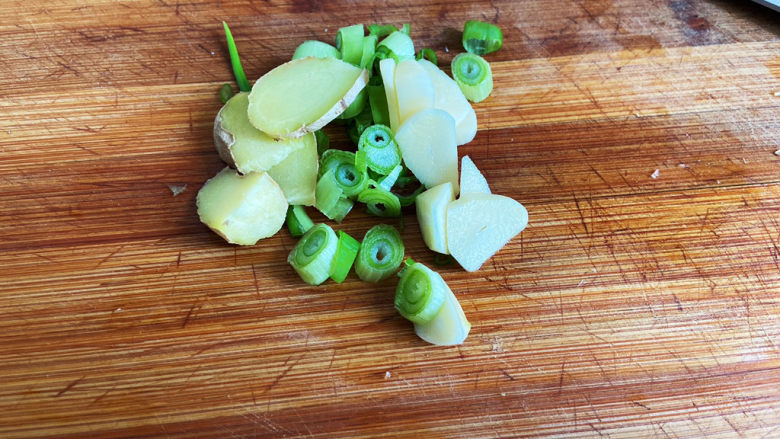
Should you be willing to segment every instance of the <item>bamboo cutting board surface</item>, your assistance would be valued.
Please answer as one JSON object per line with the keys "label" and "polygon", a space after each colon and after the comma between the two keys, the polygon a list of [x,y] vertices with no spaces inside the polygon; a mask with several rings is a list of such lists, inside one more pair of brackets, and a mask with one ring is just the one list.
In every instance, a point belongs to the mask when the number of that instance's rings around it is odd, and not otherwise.
{"label": "bamboo cutting board surface", "polygon": [[[780,156],[780,15],[756,5],[724,0],[415,2],[221,1],[2,1],[0,109],[0,437],[448,437],[780,437]],[[490,98],[475,107],[480,125],[476,139],[458,150],[480,166],[494,191],[520,200],[529,210],[530,226],[475,274],[451,265],[440,269],[474,327],[465,343],[454,348],[425,345],[392,307],[395,281],[370,286],[351,275],[345,283],[306,287],[284,261],[295,241],[285,230],[253,247],[229,246],[197,221],[194,198],[202,183],[222,168],[210,138],[221,83],[232,81],[220,21],[230,22],[249,77],[256,78],[287,59],[304,39],[332,40],[339,26],[355,23],[411,23],[416,46],[434,48],[445,66],[460,49],[460,29],[467,18],[494,21],[505,31],[505,48],[489,56],[496,86]],[[414,214],[405,214],[403,236],[409,256],[432,266],[433,256],[423,246]],[[357,210],[340,227],[357,238],[378,221]],[[329,129],[334,145],[347,145],[339,128]],[[175,197],[169,185],[187,187]]]}

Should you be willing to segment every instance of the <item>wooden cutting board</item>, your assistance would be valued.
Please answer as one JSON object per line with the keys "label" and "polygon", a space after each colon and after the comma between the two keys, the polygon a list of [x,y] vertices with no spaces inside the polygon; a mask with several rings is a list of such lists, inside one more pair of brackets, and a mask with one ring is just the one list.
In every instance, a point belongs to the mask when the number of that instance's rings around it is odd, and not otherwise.
{"label": "wooden cutting board", "polygon": [[[780,437],[780,156],[780,15],[759,6],[726,0],[413,2],[222,1],[2,1],[0,104],[0,437],[419,437]],[[451,265],[440,269],[474,327],[462,347],[433,347],[419,340],[392,307],[395,282],[367,285],[351,275],[345,283],[310,287],[301,282],[284,260],[295,242],[285,230],[253,247],[231,247],[197,221],[194,200],[200,185],[222,168],[210,136],[221,84],[232,81],[221,29],[222,19],[229,21],[250,77],[256,78],[290,57],[297,44],[307,39],[332,40],[339,26],[356,23],[410,23],[417,46],[434,48],[445,66],[461,50],[460,31],[466,19],[494,21],[505,31],[504,48],[489,56],[496,86],[491,97],[476,106],[480,133],[460,150],[483,170],[494,191],[522,201],[530,213],[530,226],[475,274]],[[404,216],[403,236],[409,256],[432,266],[434,256],[423,247],[413,212]],[[378,220],[357,209],[339,227],[358,238]],[[330,127],[334,145],[347,146],[342,129]]]}

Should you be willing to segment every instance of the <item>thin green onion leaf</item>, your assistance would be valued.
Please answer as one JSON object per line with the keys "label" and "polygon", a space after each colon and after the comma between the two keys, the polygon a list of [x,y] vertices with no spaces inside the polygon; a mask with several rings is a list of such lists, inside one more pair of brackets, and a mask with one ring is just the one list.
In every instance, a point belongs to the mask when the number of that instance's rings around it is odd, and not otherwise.
{"label": "thin green onion leaf", "polygon": [[416,60],[425,59],[429,61],[435,65],[438,65],[438,61],[436,53],[432,49],[428,48],[423,48],[416,54]]}
{"label": "thin green onion leaf", "polygon": [[404,269],[397,287],[394,304],[397,311],[405,318],[416,324],[424,324],[430,322],[438,313],[448,296],[449,289],[439,274],[420,263],[413,263]]}
{"label": "thin green onion leaf", "polygon": [[323,130],[318,130],[314,132],[317,146],[318,155],[322,155],[329,147],[329,137]]}
{"label": "thin green onion leaf", "polygon": [[491,93],[493,86],[492,72],[488,63],[481,56],[470,53],[461,53],[452,60],[451,67],[453,77],[466,98],[472,102],[479,102],[483,100]]}
{"label": "thin green onion leaf", "polygon": [[343,231],[338,230],[338,242],[331,274],[330,278],[338,283],[342,283],[346,278],[356,259],[361,243]]}
{"label": "thin green onion leaf", "polygon": [[368,99],[367,92],[364,87],[353,101],[337,118],[344,119],[350,119],[355,117],[363,111],[366,106]]}
{"label": "thin green onion leaf", "polygon": [[[389,113],[386,93],[384,87],[381,83],[378,85],[369,85],[367,88],[373,123],[389,126]],[[380,76],[378,75],[374,77],[380,78]]]}
{"label": "thin green onion leaf", "polygon": [[234,92],[230,84],[226,83],[221,86],[221,87],[219,91],[220,99],[223,104],[228,102],[227,101],[234,96]]}
{"label": "thin green onion leaf", "polygon": [[388,35],[398,30],[394,25],[388,25],[371,24],[367,25],[369,35],[375,35],[380,38]]}
{"label": "thin green onion leaf", "polygon": [[[360,61],[360,67],[365,68],[369,67],[374,57],[375,52],[378,39],[377,35],[369,35],[364,37],[362,45],[362,53]],[[369,70],[369,74],[372,74],[371,70]]]}
{"label": "thin green onion leaf", "polygon": [[383,189],[387,191],[390,191],[398,178],[400,174],[404,167],[400,164],[395,167],[391,171],[388,175],[381,179],[378,183],[378,187]]}
{"label": "thin green onion leaf", "polygon": [[369,282],[378,282],[391,276],[397,270],[401,263],[404,255],[404,246],[399,233],[394,227],[388,225],[380,224],[369,229],[362,242],[355,264],[355,272],[361,280]]}
{"label": "thin green onion leaf", "polygon": [[385,217],[401,217],[401,206],[400,201],[397,195],[380,187],[375,187],[366,189],[359,194],[357,200],[362,203],[366,204],[368,213],[376,216]]}
{"label": "thin green onion leaf", "polygon": [[372,120],[371,109],[366,105],[360,113],[349,121],[348,132],[350,139],[356,147],[358,146],[360,138],[365,129],[372,125]]}
{"label": "thin green onion leaf", "polygon": [[315,188],[315,207],[330,218],[326,212],[332,212],[340,198],[343,198],[343,192],[336,181],[334,175],[334,171],[331,169],[326,172],[321,176],[319,178]]}
{"label": "thin green onion leaf", "polygon": [[363,48],[364,29],[362,24],[358,24],[350,26],[343,27],[338,30],[335,41],[336,47],[340,52],[342,57],[342,60],[351,64],[356,65],[360,64]]}
{"label": "thin green onion leaf", "polygon": [[425,186],[421,185],[414,191],[410,194],[406,195],[396,194],[399,200],[399,202],[402,207],[406,207],[415,204],[416,198],[417,196],[426,190]]}
{"label": "thin green onion leaf", "polygon": [[414,59],[415,55],[414,43],[408,35],[400,31],[395,31],[382,40],[377,47],[377,52],[383,51],[388,56],[392,56],[398,62],[409,59]]}
{"label": "thin green onion leaf", "polygon": [[317,224],[307,231],[289,254],[288,261],[305,283],[312,285],[318,285],[325,281],[331,274],[334,257],[336,252],[338,239],[332,228],[325,224]]}
{"label": "thin green onion leaf", "polygon": [[293,205],[288,207],[288,210],[286,216],[286,224],[290,232],[293,237],[300,237],[311,228],[314,224],[310,218],[306,213],[303,206],[299,205]]}
{"label": "thin green onion leaf", "polygon": [[401,155],[390,128],[384,125],[375,124],[365,129],[360,137],[357,149],[366,151],[367,155],[367,164],[370,169],[382,175],[387,175],[395,167],[401,163]]}
{"label": "thin green onion leaf", "polygon": [[338,49],[327,43],[315,40],[307,40],[300,44],[295,51],[292,58],[293,60],[306,57],[327,58],[331,57],[332,58],[341,59],[341,54]]}
{"label": "thin green onion leaf", "polygon": [[226,22],[223,20],[223,26],[225,31],[232,68],[240,91],[247,92],[251,90],[251,87],[243,70],[240,60],[237,48],[234,41],[232,34]]}
{"label": "thin green onion leaf", "polygon": [[368,186],[368,177],[365,168],[361,171],[356,168],[356,157],[355,153],[341,150],[329,149],[323,153],[320,162],[319,173],[323,175],[328,171],[332,171],[334,179],[342,191],[343,196],[354,198]]}
{"label": "thin green onion leaf", "polygon": [[493,24],[474,20],[470,20],[465,22],[462,39],[463,46],[466,51],[480,56],[497,51],[502,47],[503,37],[501,29],[497,26]]}

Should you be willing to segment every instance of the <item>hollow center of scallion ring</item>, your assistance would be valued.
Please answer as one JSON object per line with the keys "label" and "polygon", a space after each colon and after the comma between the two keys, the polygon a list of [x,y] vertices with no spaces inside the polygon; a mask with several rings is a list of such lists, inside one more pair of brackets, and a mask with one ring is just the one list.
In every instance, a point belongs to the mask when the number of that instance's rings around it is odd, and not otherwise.
{"label": "hollow center of scallion ring", "polygon": [[303,246],[303,253],[305,257],[310,257],[316,253],[323,245],[326,239],[326,233],[324,230],[318,229],[308,236]]}
{"label": "hollow center of scallion ring", "polygon": [[340,164],[337,170],[337,176],[339,181],[342,185],[349,186],[353,186],[356,182],[357,178],[354,166],[350,164]]}
{"label": "hollow center of scallion ring", "polygon": [[384,241],[380,241],[373,247],[372,258],[375,263],[379,265],[383,264],[387,260],[392,253],[392,249],[388,243]]}

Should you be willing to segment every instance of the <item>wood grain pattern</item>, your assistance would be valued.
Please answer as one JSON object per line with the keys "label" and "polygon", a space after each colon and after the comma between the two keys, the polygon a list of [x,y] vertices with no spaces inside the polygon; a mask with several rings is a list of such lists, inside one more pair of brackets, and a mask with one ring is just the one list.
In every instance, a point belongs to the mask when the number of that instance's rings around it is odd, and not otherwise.
{"label": "wood grain pattern", "polygon": [[[780,159],[780,15],[744,2],[687,0],[632,2],[628,0],[447,2],[204,1],[1,2],[0,168],[0,437],[520,437],[654,437],[770,438],[780,436]],[[505,31],[505,47],[489,57],[495,76],[495,94],[476,107],[480,131],[473,142],[460,148],[483,170],[494,191],[516,198],[529,208],[530,226],[475,274],[446,266],[440,271],[460,299],[474,329],[464,345],[445,349],[424,345],[392,307],[393,282],[370,286],[351,275],[343,285],[304,286],[284,261],[295,241],[284,231],[254,247],[231,247],[196,221],[194,198],[201,184],[221,168],[210,134],[220,84],[231,80],[219,20],[229,20],[250,76],[256,77],[285,60],[302,39],[330,39],[341,24],[410,21],[417,45],[434,47],[446,64],[458,50],[461,23],[473,17],[497,22]],[[414,214],[407,214],[403,234],[409,256],[430,264],[434,260],[421,242]],[[377,220],[355,211],[342,228],[359,237]],[[330,130],[336,145],[347,141],[340,129]],[[188,185],[175,197],[168,185]]]}

